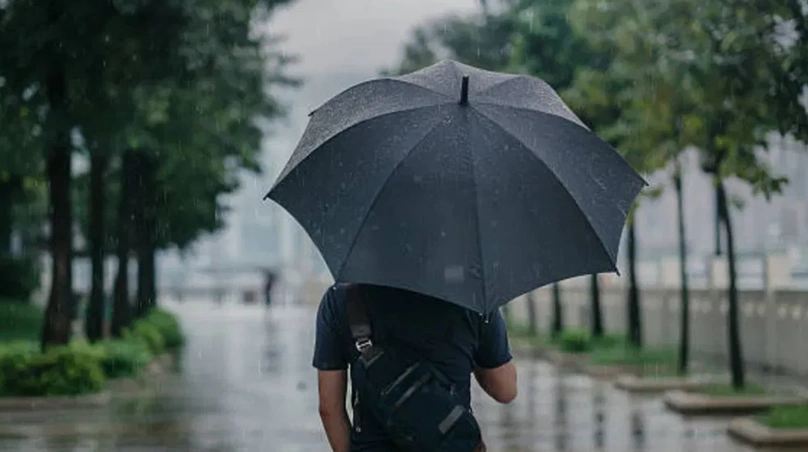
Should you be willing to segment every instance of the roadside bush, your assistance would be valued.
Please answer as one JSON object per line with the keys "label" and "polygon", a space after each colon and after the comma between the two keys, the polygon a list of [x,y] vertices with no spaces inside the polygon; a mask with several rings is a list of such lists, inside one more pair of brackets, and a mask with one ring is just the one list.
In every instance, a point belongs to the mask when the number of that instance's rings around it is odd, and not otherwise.
{"label": "roadside bush", "polygon": [[48,396],[66,396],[96,393],[103,389],[105,380],[101,364],[103,355],[95,348],[83,343],[77,343],[48,349],[45,353],[41,353],[35,343],[14,343],[0,347],[0,395],[29,397]]}
{"label": "roadside bush", "polygon": [[107,379],[111,379],[131,377],[135,377],[139,375],[142,370],[150,361],[151,355],[144,341],[132,340],[114,340],[100,342],[94,346],[101,351],[101,366]]}
{"label": "roadside bush", "polygon": [[133,322],[131,328],[124,332],[124,339],[140,342],[144,345],[152,356],[158,356],[165,351],[165,342],[159,330],[144,318]]}
{"label": "roadside bush", "polygon": [[562,332],[562,333],[558,341],[558,345],[561,351],[569,353],[582,353],[590,351],[592,347],[592,341],[590,335],[586,330],[578,329],[570,329]]}
{"label": "roadside bush", "polygon": [[184,345],[185,339],[179,322],[175,316],[167,311],[160,309],[153,309],[143,320],[156,328],[159,332],[163,339],[165,349],[172,350],[182,347]]}

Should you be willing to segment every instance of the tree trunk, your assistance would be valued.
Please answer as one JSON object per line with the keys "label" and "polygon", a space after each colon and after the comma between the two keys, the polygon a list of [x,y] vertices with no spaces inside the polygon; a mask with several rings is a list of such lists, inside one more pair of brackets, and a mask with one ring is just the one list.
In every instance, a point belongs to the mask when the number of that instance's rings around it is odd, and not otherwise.
{"label": "tree trunk", "polygon": [[604,332],[601,304],[600,288],[597,274],[590,275],[591,317],[591,333],[593,338],[599,338],[603,336]]}
{"label": "tree trunk", "polygon": [[681,306],[680,329],[679,366],[679,371],[682,375],[687,373],[689,364],[690,320],[689,285],[687,269],[687,252],[686,237],[684,215],[684,204],[681,171],[677,163],[677,167],[674,180],[677,202],[678,251],[679,252],[680,274],[680,294]]}
{"label": "tree trunk", "polygon": [[144,267],[146,274],[145,282],[146,304],[148,310],[155,308],[157,304],[157,285],[156,262],[157,232],[157,164],[154,159],[150,159],[148,164],[149,184],[145,187],[147,204],[146,205],[145,216],[146,233],[145,263]]}
{"label": "tree trunk", "polygon": [[104,181],[108,160],[106,156],[101,154],[96,148],[91,154],[89,202],[89,240],[91,259],[92,274],[90,299],[85,322],[85,330],[87,338],[92,342],[103,339],[104,331],[104,316],[106,309],[106,303],[104,289],[104,273],[106,232],[105,231],[105,190]]}
{"label": "tree trunk", "polygon": [[155,264],[156,232],[156,207],[155,172],[156,168],[153,159],[141,152],[136,154],[138,161],[138,176],[136,192],[136,226],[135,233],[137,237],[136,243],[138,263],[137,289],[135,315],[139,317],[146,315],[156,304],[156,268]]}
{"label": "tree trunk", "polygon": [[533,291],[528,293],[526,298],[528,318],[528,331],[531,336],[535,336],[538,331],[536,313],[535,299],[535,295]]}
{"label": "tree trunk", "polygon": [[642,347],[642,325],[640,301],[636,264],[636,222],[632,220],[629,224],[627,232],[628,269],[628,278],[629,282],[628,289],[628,338],[629,344],[637,348]]}
{"label": "tree trunk", "polygon": [[715,250],[714,252],[715,256],[720,256],[724,253],[722,251],[721,228],[722,217],[720,204],[721,202],[721,196],[718,188],[716,186],[714,196],[715,194],[715,204],[714,229]]}
{"label": "tree trunk", "polygon": [[561,300],[561,288],[559,283],[554,283],[552,286],[553,321],[551,334],[553,338],[558,338],[563,331],[564,326],[563,315],[563,308]]}
{"label": "tree trunk", "polygon": [[727,325],[730,367],[733,388],[742,389],[745,385],[745,373],[739,325],[737,275],[734,244],[733,229],[725,187],[723,181],[719,181],[718,186],[720,214],[723,222],[727,241],[727,253],[729,280]]}
{"label": "tree trunk", "polygon": [[[41,338],[42,347],[65,344],[70,340],[71,322],[74,316],[72,281],[72,209],[70,196],[71,188],[71,154],[70,127],[66,120],[67,100],[67,79],[62,62],[58,60],[52,62],[46,81],[46,94],[49,105],[49,134],[51,138],[46,161],[50,208],[50,244],[52,264],[52,281],[48,305],[46,309]],[[59,2],[51,2],[49,18],[55,22],[60,18],[64,6]]]}
{"label": "tree trunk", "polygon": [[120,186],[118,204],[116,258],[118,265],[114,287],[111,332],[112,337],[121,337],[123,330],[128,327],[131,320],[132,312],[129,296],[129,256],[132,234],[133,208],[133,181],[135,174],[135,164],[132,150],[128,150],[123,153],[119,182]]}

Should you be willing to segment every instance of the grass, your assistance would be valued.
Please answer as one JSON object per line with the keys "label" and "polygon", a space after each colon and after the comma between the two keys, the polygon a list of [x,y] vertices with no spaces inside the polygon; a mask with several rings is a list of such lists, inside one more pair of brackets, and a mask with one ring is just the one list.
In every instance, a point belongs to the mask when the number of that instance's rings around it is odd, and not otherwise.
{"label": "grass", "polygon": [[613,333],[605,333],[604,335],[598,338],[592,338],[591,341],[593,350],[602,349],[610,349],[618,347],[626,348],[628,341],[627,336],[623,334]]}
{"label": "grass", "polygon": [[38,307],[25,302],[0,299],[0,342],[25,341],[38,341],[44,316],[42,310]]}
{"label": "grass", "polygon": [[698,391],[699,393],[714,397],[750,397],[766,395],[767,393],[766,389],[761,385],[753,383],[748,383],[741,390],[737,390],[728,384],[711,384]]}
{"label": "grass", "polygon": [[625,348],[627,340],[625,335],[609,333],[599,338],[592,338],[589,330],[581,328],[569,328],[562,331],[560,335],[554,337],[546,332],[530,333],[528,325],[519,323],[509,323],[507,327],[509,335],[513,338],[527,342],[538,347],[554,347],[565,353],[588,353],[597,350],[602,350],[618,348]]}
{"label": "grass", "polygon": [[771,428],[780,429],[808,429],[808,404],[804,405],[786,406],[775,407],[766,414],[760,417],[759,421],[763,424]]}

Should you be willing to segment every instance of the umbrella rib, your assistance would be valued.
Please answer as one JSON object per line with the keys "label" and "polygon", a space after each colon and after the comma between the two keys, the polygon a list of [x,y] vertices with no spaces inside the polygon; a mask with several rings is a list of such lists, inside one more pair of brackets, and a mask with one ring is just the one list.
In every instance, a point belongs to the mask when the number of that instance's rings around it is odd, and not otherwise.
{"label": "umbrella rib", "polygon": [[[582,128],[588,132],[593,133],[586,125],[581,122],[572,120],[571,119],[557,114],[535,109],[504,104],[492,101],[478,101],[477,104],[482,105],[487,105],[510,109],[519,111],[549,115],[555,117],[562,119]],[[574,112],[572,112],[574,116]]]}
{"label": "umbrella rib", "polygon": [[436,131],[442,123],[442,121],[437,121],[405,154],[394,166],[389,175],[381,183],[373,196],[370,204],[356,230],[357,231],[352,240],[350,245],[347,249],[347,253],[340,266],[339,271],[335,273],[335,279],[339,279],[343,272],[352,251],[357,242],[363,228],[369,217],[370,213],[373,209],[378,201],[383,190],[388,180],[392,177],[402,164],[414,150]]}
{"label": "umbrella rib", "polygon": [[440,96],[449,100],[454,100],[450,95],[443,93],[429,87],[418,84],[405,79],[391,77],[387,79],[399,82],[428,91],[429,92]]}
{"label": "umbrella rib", "polygon": [[[594,234],[598,239],[597,241],[600,245],[602,249],[612,262],[615,262],[615,256],[612,256],[606,247],[601,236],[592,224],[591,219],[581,207],[577,199],[572,194],[562,180],[542,159],[537,156],[530,146],[529,146],[517,136],[510,132],[495,119],[478,109],[474,109],[475,112],[490,121],[505,134],[511,137],[533,154],[536,158],[555,178],[563,188],[575,205],[577,209],[584,218],[587,226]],[[540,112],[541,113],[550,115],[552,114]]]}
{"label": "umbrella rib", "polygon": [[491,90],[504,84],[512,81],[521,79],[522,78],[526,78],[525,76],[517,74],[507,74],[512,76],[510,77],[495,83],[489,86],[483,90],[476,94],[481,95],[485,94]]}
{"label": "umbrella rib", "polygon": [[475,202],[475,212],[476,230],[478,249],[478,254],[480,262],[480,277],[482,284],[482,303],[484,307],[483,310],[487,311],[488,308],[487,303],[487,289],[485,275],[485,262],[483,254],[483,250],[482,237],[480,229],[480,202],[479,193],[477,185],[477,166],[473,154],[474,152],[472,146],[467,146],[468,151],[472,162],[473,182]]}

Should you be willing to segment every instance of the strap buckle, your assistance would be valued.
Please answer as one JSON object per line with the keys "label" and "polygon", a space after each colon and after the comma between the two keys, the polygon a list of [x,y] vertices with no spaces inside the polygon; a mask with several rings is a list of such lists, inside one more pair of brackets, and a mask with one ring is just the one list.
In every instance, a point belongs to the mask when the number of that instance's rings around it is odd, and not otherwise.
{"label": "strap buckle", "polygon": [[368,349],[373,346],[373,345],[372,341],[368,338],[362,338],[357,340],[355,344],[357,349],[360,353],[363,353]]}

